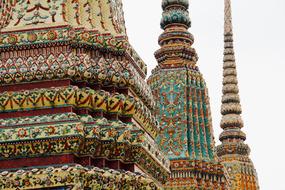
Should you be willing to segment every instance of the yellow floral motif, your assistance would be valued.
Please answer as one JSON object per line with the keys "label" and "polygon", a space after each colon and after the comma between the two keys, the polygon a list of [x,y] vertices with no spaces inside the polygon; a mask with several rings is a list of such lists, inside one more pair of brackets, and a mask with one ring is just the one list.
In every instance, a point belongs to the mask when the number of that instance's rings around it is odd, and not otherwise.
{"label": "yellow floral motif", "polygon": [[139,100],[132,97],[123,95],[118,93],[111,95],[107,92],[103,91],[96,91],[89,88],[80,89],[74,86],[70,86],[66,87],[45,89],[36,89],[31,91],[9,92],[5,92],[0,95],[0,112],[8,112],[22,110],[34,110],[48,108],[53,108],[71,106],[77,108],[84,108],[92,110],[92,111],[109,113],[110,114],[116,114],[119,116],[123,116],[132,117],[142,126],[146,129],[149,134],[155,138],[158,134],[158,130],[156,120],[149,109]]}

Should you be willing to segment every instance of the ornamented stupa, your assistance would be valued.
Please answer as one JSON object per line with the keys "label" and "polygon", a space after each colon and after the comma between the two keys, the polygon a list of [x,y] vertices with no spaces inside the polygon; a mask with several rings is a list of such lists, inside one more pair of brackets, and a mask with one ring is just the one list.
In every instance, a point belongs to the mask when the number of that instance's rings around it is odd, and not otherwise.
{"label": "ornamented stupa", "polygon": [[230,182],[230,189],[235,190],[255,190],[259,189],[257,174],[251,159],[249,158],[250,150],[249,146],[244,143],[246,139],[246,134],[240,130],[244,125],[241,116],[242,111],[240,101],[238,83],[233,40],[233,33],[231,9],[231,0],[225,0],[225,20],[224,43],[225,41],[224,50],[223,79],[223,93],[221,111],[222,117],[221,124],[220,124],[223,131],[220,136],[221,145],[217,146],[217,153],[220,162],[224,165],[229,177],[228,181]]}
{"label": "ornamented stupa", "polygon": [[189,4],[188,0],[163,0],[162,5],[163,11],[161,23],[161,27],[164,31],[159,38],[159,44],[161,47],[155,54],[158,65],[153,71],[148,81],[158,105],[156,112],[161,128],[161,132],[157,139],[157,143],[168,156],[170,160],[171,176],[163,188],[167,189],[227,189],[227,183],[222,164],[217,162],[214,152],[214,141],[210,109],[209,100],[206,84],[197,66],[198,57],[196,51],[192,46],[194,39],[192,35],[188,30],[191,25],[188,9]]}
{"label": "ornamented stupa", "polygon": [[0,131],[0,189],[71,189],[75,190],[92,189],[158,189],[167,179],[169,172],[169,160],[159,149],[155,141],[159,130],[158,123],[154,115],[154,101],[150,89],[145,82],[146,72],[146,65],[136,53],[129,43],[126,34],[121,0],[16,0],[8,1],[4,0],[0,2]]}

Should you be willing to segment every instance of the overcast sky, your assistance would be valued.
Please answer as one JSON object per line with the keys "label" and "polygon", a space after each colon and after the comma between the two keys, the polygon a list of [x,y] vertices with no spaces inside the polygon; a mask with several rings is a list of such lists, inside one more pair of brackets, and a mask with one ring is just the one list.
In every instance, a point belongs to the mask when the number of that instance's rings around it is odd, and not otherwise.
{"label": "overcast sky", "polygon": [[[284,101],[285,95],[285,65],[284,61],[285,49],[285,0],[232,0],[235,46],[241,99],[243,110],[243,117],[245,124],[244,130],[247,135],[247,142],[251,148],[251,157],[257,169],[261,190],[285,190],[284,176],[285,164],[285,126],[283,122],[285,105]],[[219,127],[220,117],[220,107],[222,82],[223,34],[223,0],[190,0],[190,13],[192,24],[191,33],[194,34],[195,40],[194,46],[198,52],[199,58],[198,64],[208,85],[211,101],[211,106],[216,143],[219,143],[218,136],[221,131]],[[148,66],[148,73],[150,73],[157,63],[153,55],[154,51],[158,49],[157,39],[161,32],[159,25],[161,16],[161,0],[123,0],[124,4],[125,17],[129,39],[131,43]]]}

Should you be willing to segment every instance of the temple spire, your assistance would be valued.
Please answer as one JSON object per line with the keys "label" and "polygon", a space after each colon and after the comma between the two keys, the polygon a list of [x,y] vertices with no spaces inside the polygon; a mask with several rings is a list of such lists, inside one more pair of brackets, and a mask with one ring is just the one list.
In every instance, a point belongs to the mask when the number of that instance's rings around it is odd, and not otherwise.
{"label": "temple spire", "polygon": [[248,145],[243,142],[246,140],[246,134],[241,129],[244,125],[241,116],[242,111],[240,102],[239,93],[237,73],[235,55],[233,41],[233,27],[232,23],[231,0],[225,0],[224,41],[223,85],[222,94],[223,92],[221,111],[222,117],[220,125],[223,130],[220,136],[221,145],[217,146],[216,150],[219,160],[224,166],[228,173],[231,189],[236,190],[242,189],[249,190],[255,190],[259,189],[256,171],[252,162],[249,157],[250,149]]}
{"label": "temple spire", "polygon": [[224,41],[224,58],[223,71],[224,69],[223,76],[223,93],[221,111],[222,116],[221,127],[224,130],[220,137],[221,142],[233,139],[237,142],[243,141],[246,139],[246,135],[241,131],[242,126],[243,128],[243,123],[242,119],[240,115],[242,112],[240,103],[238,83],[236,65],[235,59],[235,55],[233,43],[233,32],[231,10],[231,4],[230,0],[225,0],[225,8]]}
{"label": "temple spire", "polygon": [[158,63],[157,67],[153,70],[148,82],[152,90],[157,106],[157,116],[161,129],[156,141],[167,155],[170,160],[170,165],[171,173],[167,182],[164,186],[164,189],[213,189],[222,190],[227,189],[228,185],[226,181],[222,165],[216,159],[214,152],[214,139],[210,109],[208,90],[204,79],[197,65],[198,57],[196,52],[192,45],[194,41],[193,35],[188,30],[191,25],[188,9],[189,5],[189,0],[162,0],[162,6],[163,10],[161,23],[161,27],[164,31],[159,38],[160,49],[154,53]]}

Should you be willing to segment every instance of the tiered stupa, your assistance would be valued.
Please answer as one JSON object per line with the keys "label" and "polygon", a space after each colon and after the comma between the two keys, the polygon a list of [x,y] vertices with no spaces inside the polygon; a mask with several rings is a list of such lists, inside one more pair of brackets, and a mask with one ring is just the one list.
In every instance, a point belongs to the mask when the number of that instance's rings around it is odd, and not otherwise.
{"label": "tiered stupa", "polygon": [[249,157],[250,149],[244,142],[246,139],[246,134],[240,130],[244,125],[241,116],[242,111],[240,102],[235,57],[233,42],[233,34],[231,10],[231,0],[225,0],[225,21],[224,42],[225,42],[223,71],[223,92],[221,112],[222,116],[221,127],[223,131],[219,138],[222,144],[217,147],[217,153],[219,160],[224,165],[229,177],[230,189],[235,190],[255,190],[259,189],[257,174],[253,164]]}
{"label": "tiered stupa", "polygon": [[7,1],[0,1],[0,146],[0,189],[79,189],[158,189],[168,176],[169,172],[169,161],[159,149],[155,142],[159,130],[158,123],[154,115],[155,103],[150,89],[145,82],[146,66],[129,44],[125,29],[121,0],[37,0]]}
{"label": "tiered stupa", "polygon": [[157,142],[168,156],[170,160],[171,170],[171,174],[167,182],[164,186],[165,189],[227,189],[227,184],[226,179],[222,165],[216,161],[216,157],[214,154],[214,141],[211,118],[209,100],[206,84],[196,64],[198,59],[195,49],[192,46],[194,39],[192,34],[187,31],[191,24],[188,11],[189,4],[188,0],[163,0],[162,5],[163,11],[161,23],[161,27],[164,31],[159,38],[159,45],[162,47],[154,54],[159,64],[153,71],[148,81],[156,100],[157,104],[156,114],[161,126],[161,132],[157,138]]}

